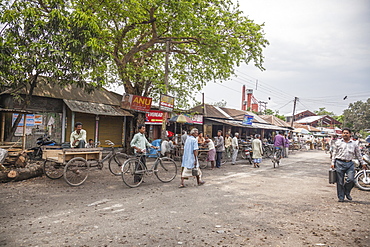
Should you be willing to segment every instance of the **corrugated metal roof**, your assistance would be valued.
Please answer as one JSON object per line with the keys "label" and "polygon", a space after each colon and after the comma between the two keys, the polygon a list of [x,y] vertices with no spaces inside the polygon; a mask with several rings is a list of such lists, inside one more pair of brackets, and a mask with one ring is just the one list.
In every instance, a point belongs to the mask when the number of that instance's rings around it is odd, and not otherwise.
{"label": "corrugated metal roof", "polygon": [[92,102],[119,106],[122,99],[122,95],[109,91],[103,88],[97,89],[90,93],[88,93],[82,88],[78,87],[75,85],[66,85],[64,88],[52,82],[47,81],[47,78],[41,77],[34,91],[33,95],[37,96],[55,98],[60,99],[75,100],[87,102]]}
{"label": "corrugated metal roof", "polygon": [[65,99],[63,100],[66,104],[71,110],[71,111],[84,113],[97,115],[106,116],[132,116],[131,114],[118,107],[117,107],[110,105],[102,104],[91,102],[84,102],[82,101],[70,100]]}
{"label": "corrugated metal roof", "polygon": [[260,117],[271,124],[282,127],[286,127],[289,128],[292,126],[285,121],[275,116],[271,115],[261,115],[258,117]]}
{"label": "corrugated metal roof", "polygon": [[206,118],[209,120],[237,127],[252,128],[262,129],[279,130],[289,130],[288,128],[280,127],[275,125],[258,123],[254,123],[254,121],[252,125],[244,125],[243,126],[242,121],[228,120],[218,119],[210,118]]}

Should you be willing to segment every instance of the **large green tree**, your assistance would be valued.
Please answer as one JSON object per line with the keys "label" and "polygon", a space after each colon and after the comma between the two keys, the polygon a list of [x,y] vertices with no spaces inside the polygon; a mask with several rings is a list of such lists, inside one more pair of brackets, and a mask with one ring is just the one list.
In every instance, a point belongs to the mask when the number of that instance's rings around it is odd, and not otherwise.
{"label": "large green tree", "polygon": [[349,105],[348,109],[344,110],[343,115],[343,117],[344,127],[348,127],[350,128],[355,132],[360,132],[361,130],[368,129],[370,125],[370,98],[368,98],[367,101],[363,102],[364,101],[358,101],[354,103],[349,104]]}
{"label": "large green tree", "polygon": [[[31,101],[33,92],[38,83],[41,76],[46,77],[49,82],[61,86],[74,83],[90,91],[96,86],[102,85],[104,81],[105,63],[101,62],[106,59],[107,55],[93,49],[89,42],[99,30],[94,22],[90,21],[91,17],[78,10],[71,11],[71,5],[59,0],[19,1],[1,1],[0,12],[1,33],[0,38],[0,94],[11,94],[22,102],[22,109],[26,109]],[[20,114],[7,135],[7,141],[11,138],[21,118]],[[27,96],[20,98],[20,93]],[[84,83],[88,80],[89,84]]]}
{"label": "large green tree", "polygon": [[[107,61],[112,80],[123,85],[127,93],[145,96],[155,96],[161,93],[166,93],[176,96],[176,101],[179,106],[187,105],[188,99],[195,91],[199,91],[208,82],[214,80],[224,80],[234,73],[234,67],[243,62],[248,63],[252,61],[258,68],[262,69],[263,58],[262,50],[268,43],[264,36],[262,26],[245,17],[230,0],[184,0],[180,1],[168,0],[103,0],[99,1],[91,0],[77,0],[74,7],[92,18],[101,31],[99,36],[91,40],[97,50],[106,51],[112,59]],[[170,73],[167,91],[164,80],[166,45],[170,54],[169,65]]]}

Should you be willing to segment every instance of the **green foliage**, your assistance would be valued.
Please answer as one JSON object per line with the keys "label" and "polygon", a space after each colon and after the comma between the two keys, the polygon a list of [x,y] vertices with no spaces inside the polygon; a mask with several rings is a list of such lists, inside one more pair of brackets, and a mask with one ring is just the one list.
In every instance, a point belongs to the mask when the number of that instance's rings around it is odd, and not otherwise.
{"label": "green foliage", "polygon": [[279,111],[277,109],[274,113],[274,111],[270,109],[265,109],[263,113],[265,115],[273,115],[280,119],[284,121],[286,121],[286,117],[283,115],[279,115]]}
{"label": "green foliage", "polygon": [[314,113],[318,115],[327,115],[333,117],[335,114],[332,112],[327,111],[325,107],[321,107],[323,108],[319,108],[319,110],[315,110]]}
{"label": "green foliage", "polygon": [[354,133],[362,131],[360,130],[368,129],[370,125],[370,98],[368,98],[366,102],[359,101],[349,104],[349,105],[348,109],[344,110],[343,115],[344,127],[348,127],[351,128]]}
{"label": "green foliage", "polygon": [[[99,23],[100,31],[97,38],[96,48],[110,53],[112,59],[108,61],[110,81],[122,83],[127,93],[156,97],[161,93],[165,93],[175,96],[178,107],[189,105],[189,97],[203,88],[206,83],[213,80],[224,80],[230,77],[234,72],[234,66],[244,62],[252,62],[261,70],[263,61],[262,50],[268,43],[264,36],[262,25],[258,25],[244,16],[230,0],[193,0],[179,1],[157,0],[113,0],[107,1],[81,0],[76,2],[74,8],[91,16],[95,23]],[[167,88],[164,83],[165,59],[166,43],[170,39],[169,82]]]}
{"label": "green foliage", "polygon": [[108,57],[94,48],[91,42],[96,34],[97,26],[86,13],[72,10],[72,5],[67,1],[51,0],[43,1],[14,1],[13,5],[2,3],[0,21],[4,26],[0,37],[0,86],[3,92],[16,94],[25,93],[31,96],[33,88],[37,85],[38,78],[42,76],[47,77],[49,82],[64,85],[75,83],[80,86],[84,86],[86,81],[90,81],[89,88],[102,85],[104,72],[107,64],[100,62]]}

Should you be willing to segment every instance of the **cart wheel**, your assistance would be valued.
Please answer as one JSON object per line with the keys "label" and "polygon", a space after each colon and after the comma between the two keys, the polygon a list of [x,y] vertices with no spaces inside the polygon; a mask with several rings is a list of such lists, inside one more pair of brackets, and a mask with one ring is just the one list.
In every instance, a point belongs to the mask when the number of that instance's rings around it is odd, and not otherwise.
{"label": "cart wheel", "polygon": [[63,175],[64,169],[64,165],[49,160],[45,160],[44,164],[43,165],[43,171],[46,176],[51,179],[58,179],[62,177]]}
{"label": "cart wheel", "polygon": [[89,165],[85,159],[80,157],[78,157],[71,159],[66,165],[64,171],[64,178],[69,185],[74,186],[78,186],[84,183],[88,177]]}

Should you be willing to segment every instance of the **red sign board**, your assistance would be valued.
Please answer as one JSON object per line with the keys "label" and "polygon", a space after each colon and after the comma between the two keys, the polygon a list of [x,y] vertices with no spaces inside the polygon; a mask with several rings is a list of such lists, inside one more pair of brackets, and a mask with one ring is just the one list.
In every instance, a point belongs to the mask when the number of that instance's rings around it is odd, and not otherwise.
{"label": "red sign board", "polygon": [[128,94],[124,94],[122,100],[121,104],[121,108],[129,110],[133,110],[141,112],[149,112],[151,107],[152,99],[153,98],[149,98],[141,96]]}
{"label": "red sign board", "polygon": [[163,115],[165,114],[161,111],[152,110],[151,109],[149,113],[146,113],[146,118],[145,123],[148,124],[156,124],[161,125],[163,120]]}

